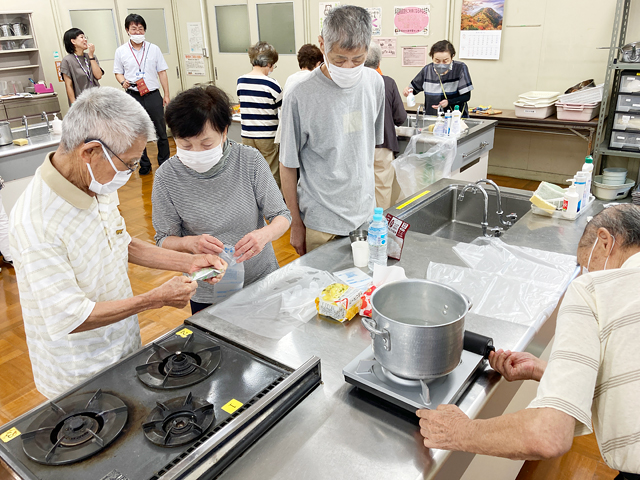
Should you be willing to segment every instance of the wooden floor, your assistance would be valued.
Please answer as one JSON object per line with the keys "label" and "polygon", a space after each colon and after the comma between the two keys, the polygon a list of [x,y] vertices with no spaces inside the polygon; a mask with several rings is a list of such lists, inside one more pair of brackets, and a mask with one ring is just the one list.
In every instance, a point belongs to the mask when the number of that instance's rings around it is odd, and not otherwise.
{"label": "wooden floor", "polygon": [[[3,264],[0,274],[0,311],[7,312],[0,317],[0,426],[46,400],[35,388],[25,338],[14,269]],[[600,456],[594,437],[588,436],[575,439],[572,450],[559,459],[541,462],[526,462],[517,480],[601,480],[614,478],[616,473],[606,467]],[[133,236],[152,243],[154,233],[151,217],[151,193],[154,174],[140,177],[136,172],[126,185],[119,190],[122,214],[125,219],[129,233]],[[143,343],[147,343],[181,324],[191,314],[188,307],[181,310],[166,307],[162,309],[140,313],[139,317]],[[160,285],[176,273],[153,270],[130,264],[129,274],[134,294],[139,294]],[[289,232],[273,244],[280,266],[285,265],[298,257],[289,243]],[[530,190],[537,188],[538,182],[493,176],[493,180],[501,186]],[[155,159],[156,151],[153,146],[148,149],[151,157]],[[171,141],[171,151],[175,154],[175,145]]]}

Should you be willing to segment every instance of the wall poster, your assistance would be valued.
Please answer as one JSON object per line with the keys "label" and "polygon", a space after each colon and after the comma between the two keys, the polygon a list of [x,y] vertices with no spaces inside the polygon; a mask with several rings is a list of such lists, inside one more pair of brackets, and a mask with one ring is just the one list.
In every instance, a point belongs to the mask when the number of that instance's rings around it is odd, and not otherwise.
{"label": "wall poster", "polygon": [[187,22],[187,30],[190,53],[198,54],[203,53],[203,43],[202,24],[199,22]]}
{"label": "wall poster", "polygon": [[429,35],[430,9],[430,5],[424,5],[420,6],[394,6],[394,35]]}
{"label": "wall poster", "polygon": [[464,59],[499,59],[504,9],[504,0],[463,0],[461,18],[460,47],[459,58]]}
{"label": "wall poster", "polygon": [[382,52],[382,57],[397,57],[397,39],[394,37],[379,37],[372,40],[379,44],[381,48]]}
{"label": "wall poster", "polygon": [[206,74],[204,58],[202,54],[185,54],[185,64],[187,76],[205,76]]}
{"label": "wall poster", "polygon": [[372,36],[379,36],[382,34],[381,29],[381,25],[382,7],[369,7],[365,9],[370,13],[372,24]]}
{"label": "wall poster", "polygon": [[402,47],[402,67],[424,67],[427,63],[427,49],[426,45],[421,47]]}
{"label": "wall poster", "polygon": [[319,2],[319,18],[320,34],[322,34],[323,21],[327,13],[332,9],[338,6],[340,6],[340,2]]}

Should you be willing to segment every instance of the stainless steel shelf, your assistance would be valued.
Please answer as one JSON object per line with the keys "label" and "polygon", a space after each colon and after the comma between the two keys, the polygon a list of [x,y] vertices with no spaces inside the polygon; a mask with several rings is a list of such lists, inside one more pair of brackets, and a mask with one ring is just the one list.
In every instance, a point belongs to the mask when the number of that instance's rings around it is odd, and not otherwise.
{"label": "stainless steel shelf", "polygon": [[615,63],[611,65],[611,68],[618,70],[635,70],[640,71],[640,63],[626,63],[620,62],[622,63]]}

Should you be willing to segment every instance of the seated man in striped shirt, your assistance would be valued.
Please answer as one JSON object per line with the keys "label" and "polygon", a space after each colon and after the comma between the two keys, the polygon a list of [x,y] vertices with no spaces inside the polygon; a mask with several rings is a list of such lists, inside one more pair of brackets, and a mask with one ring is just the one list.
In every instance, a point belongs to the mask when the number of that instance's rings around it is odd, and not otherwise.
{"label": "seated man in striped shirt", "polygon": [[190,273],[206,267],[224,268],[224,264],[216,255],[194,255],[163,249],[129,236],[124,220],[119,212],[116,189],[124,185],[138,166],[147,141],[155,139],[154,125],[141,105],[125,93],[110,87],[87,90],[80,95],[64,118],[59,149],[48,155],[13,208],[10,220],[10,247],[14,262],[27,341],[36,388],[45,396],[53,398],[135,351],[142,345],[137,313],[165,306],[183,308],[194,293],[197,283],[183,276],[177,276],[151,291],[134,296],[127,272],[129,262],[146,267]]}
{"label": "seated man in striped shirt", "polygon": [[530,460],[560,456],[570,449],[574,435],[583,435],[595,431],[600,451],[607,465],[621,472],[615,480],[640,480],[640,410],[637,403],[640,392],[640,298],[637,291],[640,280],[640,207],[628,204],[609,207],[592,219],[585,229],[577,250],[578,260],[585,273],[570,284],[559,311],[552,353],[548,364],[528,353],[497,351],[490,356],[491,366],[509,381],[532,379],[540,381],[537,396],[525,410],[487,420],[471,420],[455,405],[440,405],[436,411],[419,410],[421,432],[426,447]]}
{"label": "seated man in striped shirt", "polygon": [[238,78],[237,83],[237,96],[240,104],[241,118],[241,133],[243,144],[256,148],[266,160],[279,188],[281,185],[279,169],[279,145],[274,142],[278,126],[278,110],[281,106],[283,93],[278,81],[268,76],[275,70],[278,59],[278,54],[274,47],[262,40],[249,49],[249,57],[253,67],[251,72]]}

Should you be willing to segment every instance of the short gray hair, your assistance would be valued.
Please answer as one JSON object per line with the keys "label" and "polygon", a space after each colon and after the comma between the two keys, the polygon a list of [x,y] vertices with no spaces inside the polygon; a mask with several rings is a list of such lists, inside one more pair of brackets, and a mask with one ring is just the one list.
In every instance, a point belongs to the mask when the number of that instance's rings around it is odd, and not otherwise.
{"label": "short gray hair", "polygon": [[366,60],[365,61],[365,67],[376,69],[378,68],[381,62],[382,54],[382,50],[379,44],[375,42],[371,42]]}
{"label": "short gray hair", "polygon": [[96,87],[85,90],[73,104],[64,118],[62,126],[61,146],[66,152],[70,152],[85,143],[87,139],[97,139],[102,141],[117,155],[124,154],[141,136],[147,141],[154,141],[156,137],[154,126],[146,111],[133,97],[122,91],[112,87]]}
{"label": "short gray hair", "polygon": [[348,50],[352,50],[365,47],[368,48],[371,41],[372,33],[372,26],[371,17],[367,10],[361,7],[350,5],[346,5],[333,8],[326,16],[323,22],[322,32],[322,36],[325,46],[325,53],[329,53],[336,44],[341,48]]}
{"label": "short gray hair", "polygon": [[604,228],[612,235],[616,238],[617,243],[624,247],[640,247],[640,207],[632,204],[622,204],[606,208],[592,219],[587,225],[579,244],[580,247],[590,247],[596,240],[597,232],[599,228]]}
{"label": "short gray hair", "polygon": [[260,41],[251,47],[248,52],[250,60],[253,66],[258,66],[263,67],[272,66],[277,63],[279,56],[275,48],[275,47],[264,41]]}

